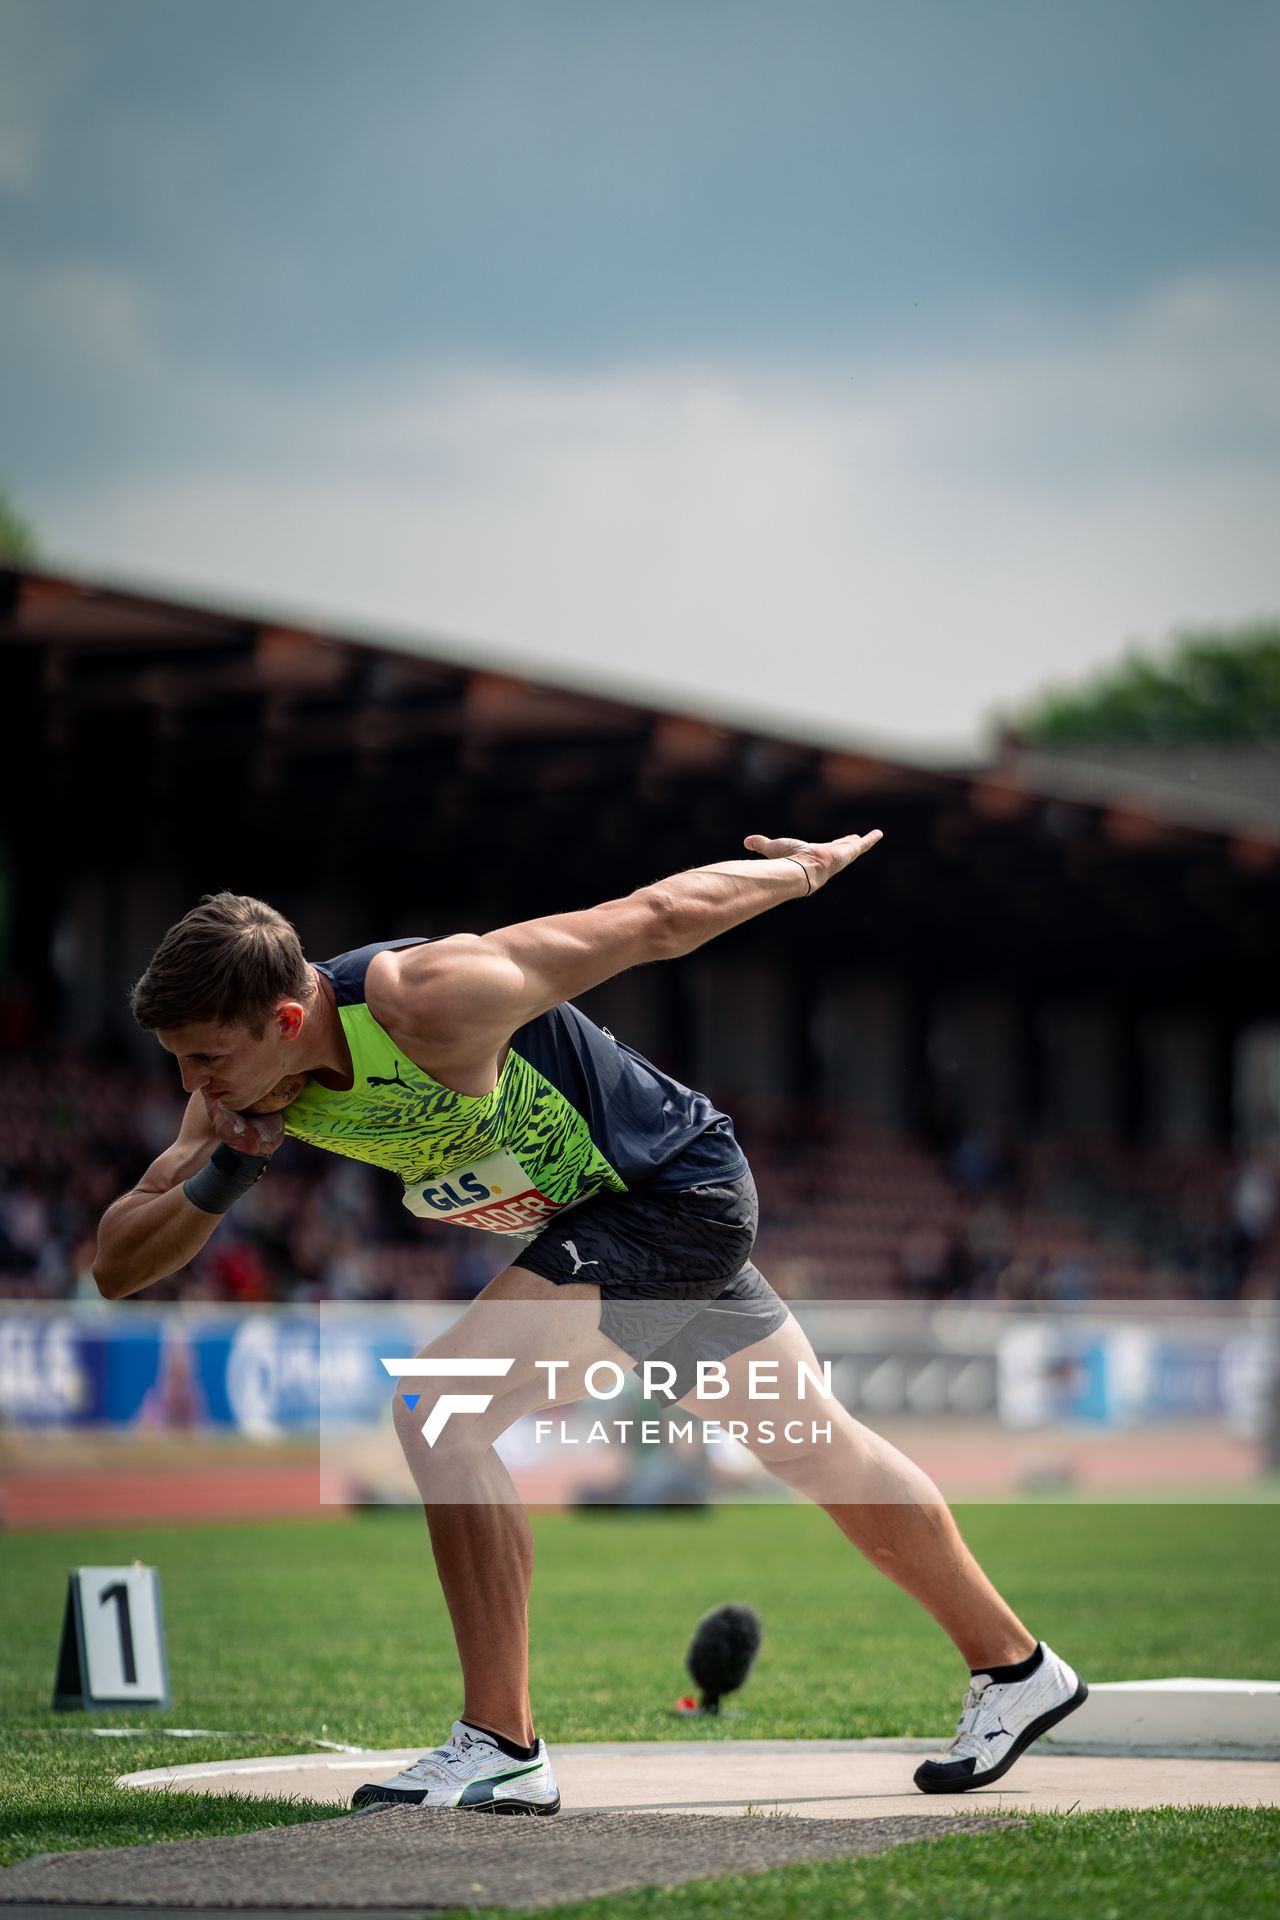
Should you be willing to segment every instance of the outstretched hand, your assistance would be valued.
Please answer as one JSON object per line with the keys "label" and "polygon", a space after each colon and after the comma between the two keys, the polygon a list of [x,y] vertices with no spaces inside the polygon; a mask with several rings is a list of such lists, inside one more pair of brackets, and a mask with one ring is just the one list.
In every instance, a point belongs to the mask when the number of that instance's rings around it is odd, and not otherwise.
{"label": "outstretched hand", "polygon": [[810,878],[812,887],[815,892],[830,879],[842,871],[883,838],[882,830],[876,829],[865,835],[850,834],[826,843],[814,843],[794,838],[771,838],[757,834],[747,836],[743,843],[749,850],[766,858],[791,858],[803,865]]}
{"label": "outstretched hand", "polygon": [[242,1153],[258,1156],[270,1156],[284,1140],[284,1121],[281,1113],[249,1114],[237,1112],[204,1093],[203,1097],[210,1122],[219,1139]]}

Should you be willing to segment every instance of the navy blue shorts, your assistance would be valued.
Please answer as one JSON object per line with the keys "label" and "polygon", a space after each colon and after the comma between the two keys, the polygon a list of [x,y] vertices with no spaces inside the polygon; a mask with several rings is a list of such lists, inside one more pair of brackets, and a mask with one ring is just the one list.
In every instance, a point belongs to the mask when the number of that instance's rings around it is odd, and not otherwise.
{"label": "navy blue shorts", "polygon": [[789,1310],[751,1260],[758,1224],[758,1197],[751,1172],[735,1179],[668,1191],[641,1188],[627,1194],[601,1194],[568,1211],[541,1231],[513,1263],[556,1284],[587,1280],[601,1289],[601,1332],[636,1360],[662,1360],[677,1366],[675,1394],[678,1399],[694,1388],[697,1360],[721,1360],[767,1337],[783,1324]]}

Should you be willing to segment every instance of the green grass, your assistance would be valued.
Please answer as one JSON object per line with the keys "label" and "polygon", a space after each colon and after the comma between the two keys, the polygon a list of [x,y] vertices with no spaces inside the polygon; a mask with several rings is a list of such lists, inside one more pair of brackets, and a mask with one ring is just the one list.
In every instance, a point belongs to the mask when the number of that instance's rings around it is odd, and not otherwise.
{"label": "green grass", "polygon": [[[911,1920],[1045,1920],[1046,1916],[1088,1916],[1088,1920],[1255,1920],[1274,1920],[1276,1909],[1273,1880],[1280,1816],[1270,1810],[1173,1808],[1144,1813],[1114,1812],[1029,1817],[1017,1828],[985,1835],[942,1835],[858,1860],[832,1861],[639,1891],[544,1909],[548,1920],[782,1920],[884,1920],[884,1915],[909,1915]],[[469,1908],[466,1920],[482,1920],[500,1910]],[[431,1920],[462,1920],[461,1910]]]}
{"label": "green grass", "polygon": [[[333,1809],[214,1796],[133,1794],[113,1787],[117,1772],[249,1752],[307,1751],[318,1738],[381,1747],[435,1743],[459,1708],[457,1661],[420,1514],[402,1511],[339,1521],[4,1536],[0,1555],[0,1861],[68,1848],[179,1838],[332,1815]],[[763,1617],[766,1641],[736,1719],[721,1724],[720,1738],[936,1735],[954,1727],[966,1671],[949,1642],[915,1603],[873,1570],[814,1508],[772,1507],[630,1517],[534,1514],[538,1561],[531,1612],[533,1691],[538,1728],[551,1740],[705,1738],[714,1726],[669,1715],[686,1682],[682,1654],[700,1613],[726,1599],[751,1603]],[[956,1515],[972,1549],[1027,1624],[1097,1681],[1191,1673],[1273,1678],[1280,1530],[1269,1507],[1038,1505],[962,1507]],[[991,1848],[1005,1886],[1006,1854],[1030,1886],[1062,1855],[1078,1873],[1115,1879],[1079,1882],[1081,1910],[1132,1915],[1157,1883],[1166,1920],[1209,1874],[1230,1891],[1232,1873],[1212,1865],[1215,1847],[1239,1863],[1240,1902],[1260,1875],[1248,1865],[1270,1822],[1258,1812],[1169,1812],[1033,1818],[1015,1833],[946,1839],[849,1866],[793,1869],[749,1879],[751,1920],[787,1910],[858,1912],[900,1896],[913,1914],[977,1912],[959,1903],[972,1871],[956,1848]],[[140,1725],[139,1714],[55,1715],[48,1709],[67,1568],[139,1558],[161,1569],[174,1703],[159,1724],[227,1729],[228,1739],[77,1738],[88,1724]],[[718,1913],[731,1882],[610,1900],[609,1914]],[[1256,1911],[1215,1895],[1215,1913]]]}

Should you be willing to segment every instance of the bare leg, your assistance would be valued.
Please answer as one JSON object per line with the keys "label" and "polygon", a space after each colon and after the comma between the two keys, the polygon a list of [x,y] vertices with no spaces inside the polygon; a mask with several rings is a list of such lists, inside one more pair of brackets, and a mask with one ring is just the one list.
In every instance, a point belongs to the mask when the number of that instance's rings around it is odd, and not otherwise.
{"label": "bare leg", "polygon": [[492,1447],[487,1448],[476,1472],[487,1482],[485,1501],[472,1505],[452,1503],[424,1505],[433,1554],[452,1623],[463,1679],[462,1718],[523,1745],[530,1746],[535,1738],[529,1694],[527,1608],[534,1561],[533,1539],[526,1512],[512,1488],[507,1501],[494,1491],[499,1475],[511,1487],[510,1477]]}
{"label": "bare leg", "polygon": [[[851,1506],[827,1505],[825,1509],[844,1533],[879,1569],[924,1606],[953,1641],[970,1669],[1013,1664],[1033,1653],[1037,1640],[998,1593],[968,1548],[948,1507],[938,1493],[935,1504]],[[906,1469],[919,1473],[905,1456],[890,1448]]]}
{"label": "bare leg", "polygon": [[[403,1387],[421,1391],[422,1380],[398,1383],[393,1407],[397,1432],[423,1501],[436,1567],[452,1623],[463,1677],[463,1718],[527,1747],[535,1739],[528,1684],[528,1601],[534,1561],[533,1540],[526,1512],[492,1441],[525,1413],[573,1398],[571,1390],[548,1399],[545,1375],[531,1366],[535,1355],[554,1355],[572,1362],[566,1379],[580,1385],[583,1370],[597,1360],[612,1360],[627,1372],[635,1361],[599,1333],[599,1287],[586,1282],[557,1285],[515,1266],[498,1275],[441,1338],[422,1350],[432,1357],[514,1354],[514,1365],[485,1413],[447,1422],[430,1451],[420,1431],[433,1395],[476,1385],[476,1380],[434,1380],[411,1416],[402,1398]],[[503,1302],[554,1303],[554,1319],[523,1303],[514,1314],[503,1314]]]}
{"label": "bare leg", "polygon": [[[752,1449],[777,1477],[823,1506],[844,1534],[880,1570],[918,1601],[947,1633],[971,1669],[1015,1663],[1032,1653],[1037,1641],[991,1584],[962,1538],[952,1514],[932,1480],[904,1454],[859,1422],[835,1400],[798,1399],[795,1384],[798,1359],[819,1372],[811,1345],[792,1315],[779,1330],[724,1363],[732,1389],[729,1398],[711,1403],[687,1396],[682,1405],[722,1423],[738,1418],[753,1430],[762,1417],[774,1421],[778,1441]],[[760,1361],[777,1361],[780,1400],[765,1402],[748,1398],[748,1365]],[[781,1435],[787,1421],[801,1421],[806,1434],[815,1418],[832,1426],[831,1444],[789,1443]]]}

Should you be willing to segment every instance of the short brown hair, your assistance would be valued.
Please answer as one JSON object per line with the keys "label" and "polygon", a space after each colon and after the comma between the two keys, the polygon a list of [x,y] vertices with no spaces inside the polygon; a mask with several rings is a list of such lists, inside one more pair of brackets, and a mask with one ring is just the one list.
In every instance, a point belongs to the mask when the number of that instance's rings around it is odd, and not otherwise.
{"label": "short brown hair", "polygon": [[129,998],[134,1017],[146,1031],[174,1029],[208,1020],[229,1027],[247,1027],[259,1038],[280,999],[307,1000],[311,990],[310,975],[295,928],[283,915],[262,900],[225,891],[206,896],[167,932]]}

